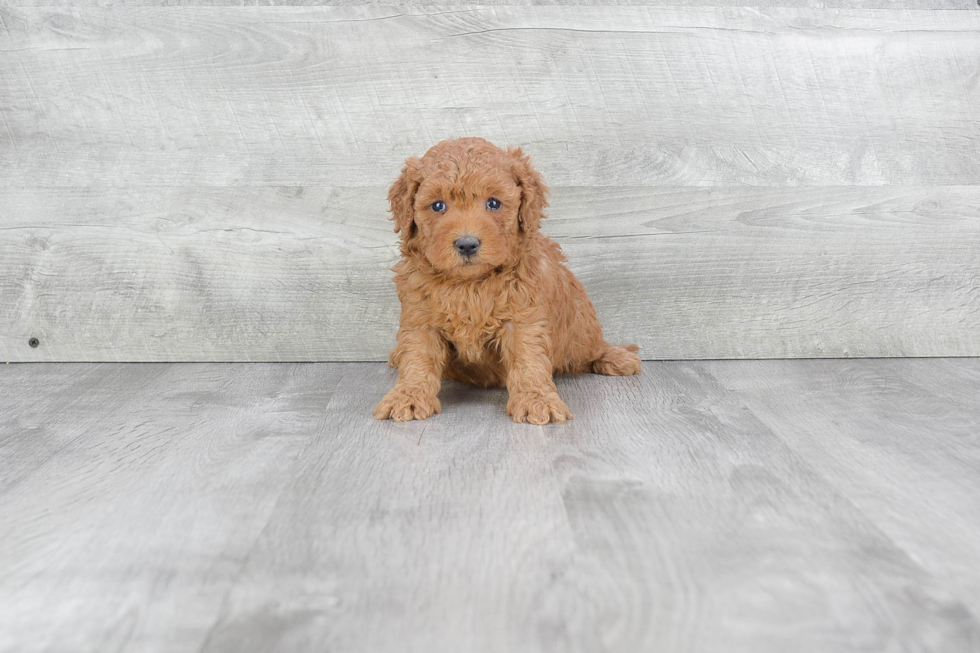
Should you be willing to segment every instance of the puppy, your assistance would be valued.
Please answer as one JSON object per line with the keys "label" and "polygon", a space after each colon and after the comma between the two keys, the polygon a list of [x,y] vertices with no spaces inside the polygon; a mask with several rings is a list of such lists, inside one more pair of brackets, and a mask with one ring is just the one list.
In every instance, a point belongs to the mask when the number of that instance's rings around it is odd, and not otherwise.
{"label": "puppy", "polygon": [[438,394],[442,377],[483,387],[506,386],[509,393],[507,412],[515,421],[535,424],[560,423],[574,417],[557,391],[552,375],[591,372],[607,375],[632,375],[641,371],[636,345],[612,346],[605,342],[596,313],[580,281],[562,264],[565,259],[559,245],[539,232],[548,189],[519,147],[503,150],[478,137],[439,142],[420,158],[410,157],[388,194],[395,231],[400,234],[401,261],[392,269],[401,305],[400,329],[388,362],[400,371],[397,383],[378,404],[373,413],[375,419],[421,420],[441,411]]}

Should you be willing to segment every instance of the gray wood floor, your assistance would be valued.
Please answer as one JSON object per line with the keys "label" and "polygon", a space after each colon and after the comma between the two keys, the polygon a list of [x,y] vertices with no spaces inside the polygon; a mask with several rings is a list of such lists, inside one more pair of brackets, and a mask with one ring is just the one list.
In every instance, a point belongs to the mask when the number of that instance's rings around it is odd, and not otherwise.
{"label": "gray wood floor", "polygon": [[382,364],[36,364],[0,366],[0,651],[589,651],[977,651],[980,639],[980,359],[892,359],[882,360],[646,362],[642,376],[630,378],[560,378],[559,387],[577,418],[565,426],[515,426],[504,416],[505,393],[449,384],[442,391],[444,414],[421,423],[375,422],[369,410],[394,379]]}

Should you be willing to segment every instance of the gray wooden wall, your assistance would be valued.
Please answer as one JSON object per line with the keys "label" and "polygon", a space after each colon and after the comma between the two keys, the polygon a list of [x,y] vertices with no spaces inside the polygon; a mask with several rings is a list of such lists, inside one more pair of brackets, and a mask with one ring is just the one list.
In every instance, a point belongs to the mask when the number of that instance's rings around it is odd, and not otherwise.
{"label": "gray wooden wall", "polygon": [[0,7],[0,361],[383,360],[393,341],[399,309],[388,269],[397,258],[396,237],[387,221],[385,191],[404,160],[443,138],[473,135],[526,148],[552,187],[552,209],[543,229],[561,243],[596,304],[610,342],[638,342],[645,358],[693,358],[980,355],[980,9],[974,1],[696,2],[683,6],[352,6],[150,6],[135,1],[41,8],[18,2]]}

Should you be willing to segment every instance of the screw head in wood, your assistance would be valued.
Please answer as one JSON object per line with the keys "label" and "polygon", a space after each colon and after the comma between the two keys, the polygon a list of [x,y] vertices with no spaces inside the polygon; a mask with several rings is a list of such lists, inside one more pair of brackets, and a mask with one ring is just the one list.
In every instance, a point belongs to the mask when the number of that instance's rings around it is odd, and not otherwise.
{"label": "screw head in wood", "polygon": [[35,337],[33,337],[29,339],[28,343],[31,348],[37,348],[39,345],[39,339]]}

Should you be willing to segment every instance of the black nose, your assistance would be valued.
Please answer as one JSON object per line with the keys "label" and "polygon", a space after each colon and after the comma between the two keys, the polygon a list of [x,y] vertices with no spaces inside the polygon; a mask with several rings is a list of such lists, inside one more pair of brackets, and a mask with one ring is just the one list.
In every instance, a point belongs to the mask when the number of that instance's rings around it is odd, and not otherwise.
{"label": "black nose", "polygon": [[471,235],[466,235],[458,238],[453,242],[456,249],[462,256],[467,257],[473,256],[479,249],[481,242],[479,239]]}

